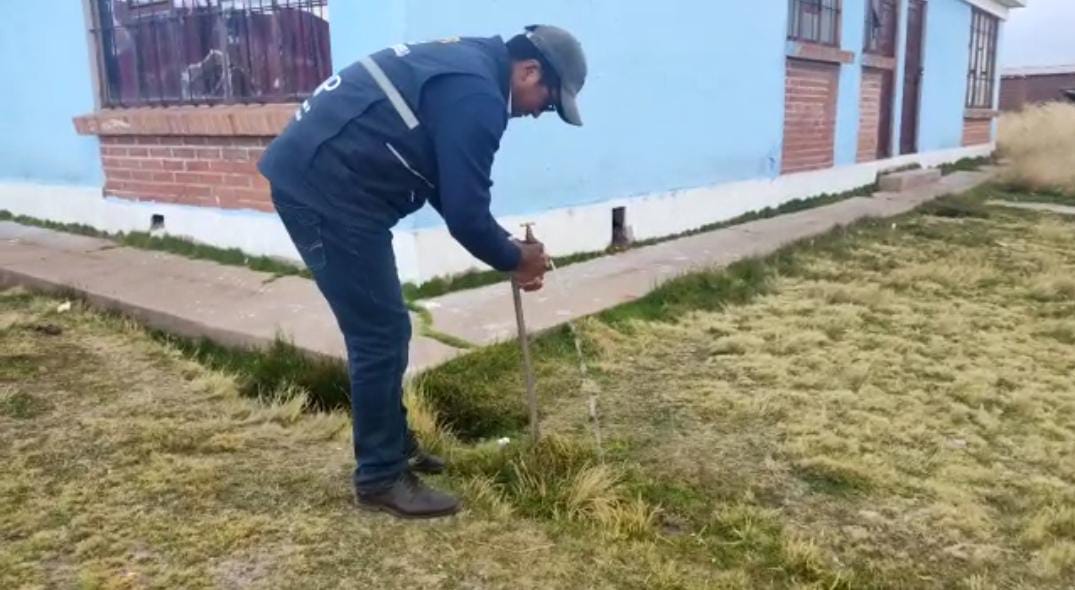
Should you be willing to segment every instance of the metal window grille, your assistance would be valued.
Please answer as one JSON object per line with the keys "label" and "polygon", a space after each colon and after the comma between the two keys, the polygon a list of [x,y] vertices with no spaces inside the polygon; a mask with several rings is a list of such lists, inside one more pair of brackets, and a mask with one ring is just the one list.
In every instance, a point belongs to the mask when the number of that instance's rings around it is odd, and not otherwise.
{"label": "metal window grille", "polygon": [[864,51],[868,53],[889,57],[895,57],[896,53],[898,14],[898,5],[897,0],[866,0],[866,36]]}
{"label": "metal window grille", "polygon": [[94,0],[95,27],[92,31],[99,49],[102,103],[107,107],[196,104],[263,103],[297,101],[309,95],[331,72],[327,0]]}
{"label": "metal window grille", "polygon": [[970,108],[992,108],[994,104],[996,73],[996,65],[999,19],[978,9],[974,9],[972,20],[972,27],[970,49],[970,62],[966,106]]}
{"label": "metal window grille", "polygon": [[840,38],[840,0],[789,0],[789,18],[788,39],[810,42],[838,47]]}

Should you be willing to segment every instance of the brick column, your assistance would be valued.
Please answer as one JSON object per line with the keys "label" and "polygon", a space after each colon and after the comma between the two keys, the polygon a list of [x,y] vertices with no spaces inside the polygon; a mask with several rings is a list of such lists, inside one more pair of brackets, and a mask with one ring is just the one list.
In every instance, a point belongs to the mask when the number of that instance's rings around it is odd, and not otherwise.
{"label": "brick column", "polygon": [[881,112],[885,71],[868,68],[863,68],[861,87],[859,131],[857,157],[857,162],[866,162],[878,159],[880,144],[880,135],[882,120]]}
{"label": "brick column", "polygon": [[785,120],[782,173],[789,173],[828,168],[834,166],[834,150],[837,96],[840,65],[796,59],[787,59]]}
{"label": "brick column", "polygon": [[964,147],[987,144],[993,141],[992,132],[992,123],[994,118],[998,115],[997,111],[990,109],[966,109],[964,117],[964,125],[962,141]]}

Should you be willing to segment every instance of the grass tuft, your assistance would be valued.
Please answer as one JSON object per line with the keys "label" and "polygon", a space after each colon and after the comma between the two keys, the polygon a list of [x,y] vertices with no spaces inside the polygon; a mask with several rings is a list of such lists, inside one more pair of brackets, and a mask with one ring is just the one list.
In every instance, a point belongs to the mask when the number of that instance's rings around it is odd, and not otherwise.
{"label": "grass tuft", "polygon": [[796,465],[799,476],[805,481],[816,491],[827,494],[840,495],[868,492],[873,486],[871,475],[864,469],[855,463],[822,456],[801,461]]}
{"label": "grass tuft", "polygon": [[657,518],[657,509],[638,496],[631,496],[624,482],[625,476],[618,467],[599,463],[593,450],[568,438],[552,435],[544,437],[538,444],[512,444],[505,448],[488,447],[483,451],[457,455],[457,468],[469,475],[465,489],[486,509],[499,514],[515,513],[532,518],[578,523],[597,529],[602,535],[618,538],[639,538],[653,534],[653,528]]}

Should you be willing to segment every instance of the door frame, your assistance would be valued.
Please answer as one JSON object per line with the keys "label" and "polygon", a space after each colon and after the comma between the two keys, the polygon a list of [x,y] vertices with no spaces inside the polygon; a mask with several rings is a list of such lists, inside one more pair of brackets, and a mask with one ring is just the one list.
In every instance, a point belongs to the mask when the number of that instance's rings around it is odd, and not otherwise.
{"label": "door frame", "polygon": [[[921,118],[923,85],[926,61],[926,33],[928,25],[929,0],[908,0],[907,21],[907,31],[903,57],[903,76],[899,82],[902,86],[900,133],[900,140],[898,149],[899,155],[918,153],[919,149]],[[906,133],[907,129],[908,106],[907,63],[912,35],[910,14],[914,11],[911,5],[915,3],[920,4],[920,28],[918,53],[919,61],[917,74],[918,78],[913,99],[914,122],[910,129],[911,137]]]}

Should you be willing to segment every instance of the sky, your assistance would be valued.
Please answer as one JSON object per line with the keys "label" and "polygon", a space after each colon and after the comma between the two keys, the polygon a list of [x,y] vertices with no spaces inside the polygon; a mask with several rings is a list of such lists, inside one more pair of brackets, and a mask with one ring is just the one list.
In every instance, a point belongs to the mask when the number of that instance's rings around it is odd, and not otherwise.
{"label": "sky", "polygon": [[1002,67],[1061,65],[1075,64],[1075,0],[1029,0],[1026,8],[1013,10],[1009,21],[1003,33]]}

